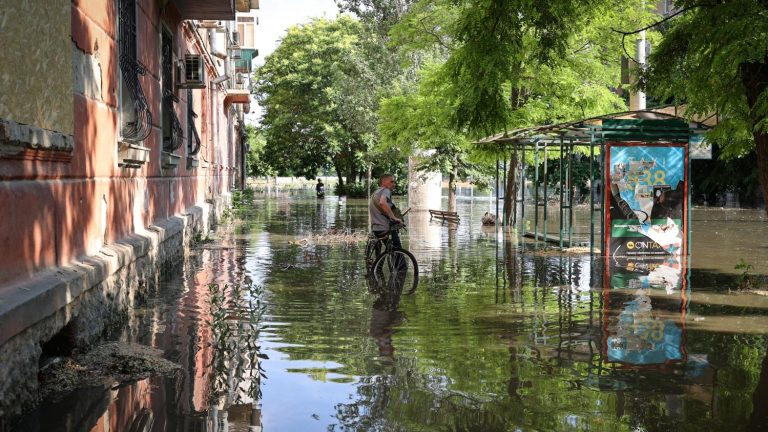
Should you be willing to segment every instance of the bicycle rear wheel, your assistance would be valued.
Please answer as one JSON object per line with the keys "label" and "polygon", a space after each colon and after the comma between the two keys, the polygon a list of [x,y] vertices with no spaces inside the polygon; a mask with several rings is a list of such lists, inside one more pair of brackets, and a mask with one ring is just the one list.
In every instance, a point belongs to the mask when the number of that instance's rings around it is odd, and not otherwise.
{"label": "bicycle rear wheel", "polygon": [[371,273],[374,263],[382,246],[381,241],[375,237],[369,237],[367,242],[365,251],[366,271],[367,275]]}
{"label": "bicycle rear wheel", "polygon": [[376,282],[389,289],[398,290],[407,294],[414,292],[418,284],[418,265],[416,259],[408,250],[393,250],[383,254],[377,258],[372,267],[372,271]]}

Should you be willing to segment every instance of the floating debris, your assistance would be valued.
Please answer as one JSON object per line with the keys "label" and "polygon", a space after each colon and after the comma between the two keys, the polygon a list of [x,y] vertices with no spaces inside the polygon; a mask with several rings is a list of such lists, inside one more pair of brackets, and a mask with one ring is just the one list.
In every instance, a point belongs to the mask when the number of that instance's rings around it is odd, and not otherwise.
{"label": "floating debris", "polygon": [[40,370],[41,398],[64,394],[81,387],[102,386],[110,386],[121,383],[159,375],[167,375],[176,371],[181,366],[163,358],[160,350],[139,344],[110,342],[99,346],[84,354],[77,354],[71,357],[64,357],[56,358]]}
{"label": "floating debris", "polygon": [[534,255],[542,256],[575,255],[584,255],[590,253],[590,247],[577,247],[565,248],[553,247],[549,246],[545,248],[541,248],[533,250]]}
{"label": "floating debris", "polygon": [[363,230],[337,229],[327,229],[323,231],[295,241],[289,241],[289,244],[305,247],[312,245],[316,245],[320,244],[324,245],[335,244],[352,244],[366,241],[368,237],[368,232]]}
{"label": "floating debris", "polygon": [[481,219],[482,226],[483,225],[488,226],[495,225],[497,219],[496,215],[489,212],[486,212]]}

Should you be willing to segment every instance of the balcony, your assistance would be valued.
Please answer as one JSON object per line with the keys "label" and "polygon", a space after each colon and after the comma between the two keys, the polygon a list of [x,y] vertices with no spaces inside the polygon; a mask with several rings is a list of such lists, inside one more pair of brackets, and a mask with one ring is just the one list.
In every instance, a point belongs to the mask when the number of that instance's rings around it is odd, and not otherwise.
{"label": "balcony", "polygon": [[[180,14],[182,19],[211,20],[234,20],[236,11],[235,4],[235,0],[173,0]],[[243,0],[237,0],[239,4]]]}
{"label": "balcony", "polygon": [[235,61],[235,71],[237,72],[249,74],[252,72],[252,65],[253,59],[258,56],[258,50],[254,49],[240,48],[241,55],[240,59]]}
{"label": "balcony", "polygon": [[224,106],[227,107],[232,104],[250,104],[250,92],[246,89],[228,89],[226,96],[225,94]]}

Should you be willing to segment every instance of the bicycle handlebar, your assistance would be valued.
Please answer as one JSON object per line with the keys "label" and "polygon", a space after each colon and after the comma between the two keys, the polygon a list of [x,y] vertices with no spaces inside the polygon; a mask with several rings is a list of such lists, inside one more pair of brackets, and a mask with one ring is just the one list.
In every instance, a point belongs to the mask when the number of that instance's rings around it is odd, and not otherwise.
{"label": "bicycle handlebar", "polygon": [[398,230],[407,230],[406,225],[403,223],[391,223],[390,226],[390,231]]}

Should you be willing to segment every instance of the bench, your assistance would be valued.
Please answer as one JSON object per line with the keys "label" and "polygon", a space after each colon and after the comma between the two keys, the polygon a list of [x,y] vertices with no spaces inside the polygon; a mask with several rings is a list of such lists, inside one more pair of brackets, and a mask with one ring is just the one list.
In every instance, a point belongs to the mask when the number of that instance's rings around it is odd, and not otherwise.
{"label": "bench", "polygon": [[440,219],[445,222],[451,222],[458,223],[460,222],[460,218],[457,212],[451,212],[447,211],[435,210],[429,209],[430,216],[430,220],[436,218]]}

